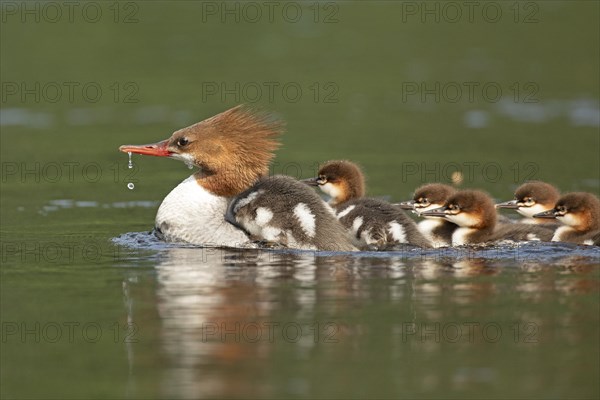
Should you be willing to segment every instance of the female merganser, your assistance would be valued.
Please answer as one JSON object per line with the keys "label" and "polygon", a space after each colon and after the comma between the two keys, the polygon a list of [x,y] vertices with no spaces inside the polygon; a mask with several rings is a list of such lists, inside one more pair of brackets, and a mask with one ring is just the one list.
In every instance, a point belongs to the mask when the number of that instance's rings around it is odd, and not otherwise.
{"label": "female merganser", "polygon": [[583,192],[575,192],[564,195],[556,202],[555,206],[551,209],[534,215],[535,218],[555,219],[564,224],[553,234],[552,241],[566,242],[593,245],[600,245],[600,202],[597,197],[589,193]]}
{"label": "female merganser", "polygon": [[440,247],[452,245],[452,235],[454,230],[459,226],[443,218],[438,217],[425,216],[420,213],[430,210],[442,207],[445,203],[457,190],[451,186],[438,183],[424,185],[416,189],[412,200],[402,202],[395,205],[406,210],[411,210],[425,219],[417,224],[419,230],[424,236],[430,240],[434,247]]}
{"label": "female merganser", "polygon": [[[250,188],[262,177],[267,175],[269,162],[274,157],[273,152],[279,145],[277,138],[283,129],[282,124],[263,114],[256,113],[242,106],[238,106],[201,122],[175,132],[169,139],[150,145],[125,145],[120,147],[120,151],[178,159],[189,165],[198,167],[199,171],[187,178],[167,195],[160,206],[156,216],[155,227],[157,234],[167,241],[179,241],[208,246],[225,246],[236,247],[249,245],[250,241],[245,232],[224,220],[230,199]],[[288,185],[272,186],[270,195],[286,198]],[[294,209],[278,210],[271,210],[283,214],[274,216],[275,221],[282,218],[294,218]],[[313,191],[300,184],[310,196]],[[345,233],[340,224],[339,229],[342,238]],[[338,237],[329,231],[332,241]],[[270,236],[262,239],[270,240]]]}
{"label": "female merganser", "polygon": [[349,236],[330,208],[315,192],[299,181],[287,176],[277,175],[260,179],[253,187],[240,194],[230,202],[225,219],[233,225],[245,231],[252,238],[293,248],[311,250],[344,251],[356,251]]}
{"label": "female merganser", "polygon": [[317,186],[325,193],[331,197],[330,203],[334,209],[338,219],[353,235],[361,248],[382,250],[400,244],[407,244],[427,248],[431,248],[431,243],[419,232],[414,221],[408,217],[398,208],[382,200],[363,197],[365,192],[365,181],[363,173],[357,165],[349,161],[329,161],[320,168],[317,177],[304,180],[304,182],[312,186]]}
{"label": "female merganser", "polygon": [[456,193],[448,199],[443,207],[421,213],[427,216],[439,216],[459,226],[452,234],[452,246],[492,242],[504,240],[519,241],[537,240],[550,241],[553,231],[538,226],[523,224],[503,224],[497,225],[497,217],[494,204],[490,196],[483,192],[475,190],[465,190]]}
{"label": "female merganser", "polygon": [[560,195],[558,190],[554,186],[544,182],[538,181],[532,181],[523,184],[516,189],[513,200],[507,201],[496,205],[497,208],[514,209],[520,214],[525,217],[519,222],[526,223],[548,223],[552,224],[552,220],[546,219],[537,219],[533,217],[535,214],[552,209],[556,203]]}

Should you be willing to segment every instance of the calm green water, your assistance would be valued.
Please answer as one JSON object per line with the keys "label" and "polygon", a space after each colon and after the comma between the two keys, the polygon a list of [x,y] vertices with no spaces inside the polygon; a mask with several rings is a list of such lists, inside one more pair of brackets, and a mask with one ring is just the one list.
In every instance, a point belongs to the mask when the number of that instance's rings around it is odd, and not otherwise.
{"label": "calm green water", "polygon": [[21,3],[3,2],[0,28],[1,116],[1,317],[2,323],[0,393],[3,398],[282,398],[599,398],[600,251],[565,244],[361,255],[203,249],[161,244],[148,235],[159,201],[190,172],[182,163],[134,156],[135,169],[127,170],[127,157],[117,152],[119,144],[155,142],[173,131],[242,102],[255,104],[280,115],[289,125],[272,172],[309,177],[318,162],[343,157],[361,162],[368,176],[369,194],[402,200],[424,181],[446,181],[456,169],[464,173],[463,187],[483,188],[499,199],[509,199],[518,183],[532,178],[554,182],[562,191],[583,190],[598,193],[600,186],[599,83],[599,4],[593,1],[483,2],[470,15],[463,3],[428,3],[429,15],[421,2],[369,2],[275,3],[226,3],[182,1],[178,2],[81,3],[72,13],[61,3],[30,3],[24,15]]}

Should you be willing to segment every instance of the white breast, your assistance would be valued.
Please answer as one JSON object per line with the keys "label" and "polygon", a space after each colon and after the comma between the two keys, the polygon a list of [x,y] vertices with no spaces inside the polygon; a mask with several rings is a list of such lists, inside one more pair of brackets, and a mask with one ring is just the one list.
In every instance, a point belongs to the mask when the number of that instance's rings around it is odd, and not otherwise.
{"label": "white breast", "polygon": [[452,235],[452,245],[455,246],[465,245],[470,243],[468,239],[469,235],[474,232],[474,229],[462,227],[460,227],[455,230]]}
{"label": "white breast", "polygon": [[194,176],[190,176],[171,191],[165,198],[160,206],[156,216],[155,225],[162,233],[167,241],[185,242],[198,245],[239,247],[248,245],[248,239],[244,233],[225,221],[224,217],[229,199],[212,194],[198,184]]}
{"label": "white breast", "polygon": [[560,226],[555,232],[551,240],[551,241],[555,242],[559,242],[564,240],[563,237],[567,234],[574,230],[572,228],[568,226]]}
{"label": "white breast", "polygon": [[433,230],[437,228],[444,223],[444,220],[440,218],[433,218],[427,219],[419,222],[417,226],[419,231],[431,242],[434,247],[441,247],[446,246],[451,243],[446,243],[439,238],[434,236]]}

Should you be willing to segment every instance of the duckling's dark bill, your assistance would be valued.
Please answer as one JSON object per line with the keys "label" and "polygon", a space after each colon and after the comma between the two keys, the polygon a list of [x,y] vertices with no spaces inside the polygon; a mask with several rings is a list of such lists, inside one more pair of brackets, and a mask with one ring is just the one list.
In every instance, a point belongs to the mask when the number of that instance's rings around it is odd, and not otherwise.
{"label": "duckling's dark bill", "polygon": [[538,213],[533,215],[534,218],[540,218],[555,219],[555,212],[552,208],[552,210],[550,210]]}
{"label": "duckling's dark bill", "polygon": [[300,181],[310,186],[319,186],[319,183],[318,178],[307,178]]}
{"label": "duckling's dark bill", "polygon": [[412,201],[408,201],[397,203],[395,203],[394,206],[398,207],[405,210],[413,210],[415,202],[411,200]]}
{"label": "duckling's dark bill", "polygon": [[520,207],[519,206],[516,200],[510,200],[512,201],[508,201],[501,203],[495,205],[496,208],[516,209]]}
{"label": "duckling's dark bill", "polygon": [[443,217],[446,215],[444,206],[436,209],[420,212],[419,211],[419,215],[426,216]]}

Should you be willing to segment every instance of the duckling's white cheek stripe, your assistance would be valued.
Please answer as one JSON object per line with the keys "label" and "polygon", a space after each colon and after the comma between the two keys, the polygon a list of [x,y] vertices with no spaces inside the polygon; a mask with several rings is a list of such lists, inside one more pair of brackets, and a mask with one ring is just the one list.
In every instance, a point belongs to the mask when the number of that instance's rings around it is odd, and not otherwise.
{"label": "duckling's white cheek stripe", "polygon": [[267,208],[263,207],[259,207],[256,211],[256,224],[260,226],[264,226],[270,222],[273,217],[273,213]]}
{"label": "duckling's white cheek stripe", "polygon": [[352,229],[355,234],[356,234],[363,223],[363,219],[362,217],[358,217],[356,218],[355,218],[352,225]]}
{"label": "duckling's white cheek stripe", "polygon": [[406,236],[404,228],[397,222],[393,221],[388,224],[390,233],[394,239],[396,241],[400,243],[404,243],[408,240],[406,240]]}
{"label": "duckling's white cheek stripe", "polygon": [[480,222],[479,219],[473,216],[463,212],[461,212],[461,213],[453,215],[446,215],[446,219],[462,227],[470,227],[476,225]]}
{"label": "duckling's white cheek stripe", "polygon": [[340,219],[342,218],[352,211],[355,207],[355,205],[352,205],[346,208],[342,211],[337,214],[337,218]]}
{"label": "duckling's white cheek stripe", "polygon": [[326,184],[320,186],[321,190],[332,198],[335,199],[339,197],[340,193],[339,189],[334,185],[330,183],[326,183]]}
{"label": "duckling's white cheek stripe", "polygon": [[568,213],[560,217],[557,218],[560,222],[566,225],[575,227],[581,224],[580,220],[577,216],[570,213]]}
{"label": "duckling's white cheek stripe", "polygon": [[294,209],[294,214],[298,219],[300,223],[301,228],[303,229],[307,236],[311,237],[315,237],[315,230],[316,224],[315,217],[307,205],[303,203],[299,203]]}
{"label": "duckling's white cheek stripe", "polygon": [[547,211],[549,208],[540,204],[536,204],[530,207],[520,207],[516,209],[518,213],[526,217],[532,218],[534,214],[536,214],[542,212]]}

